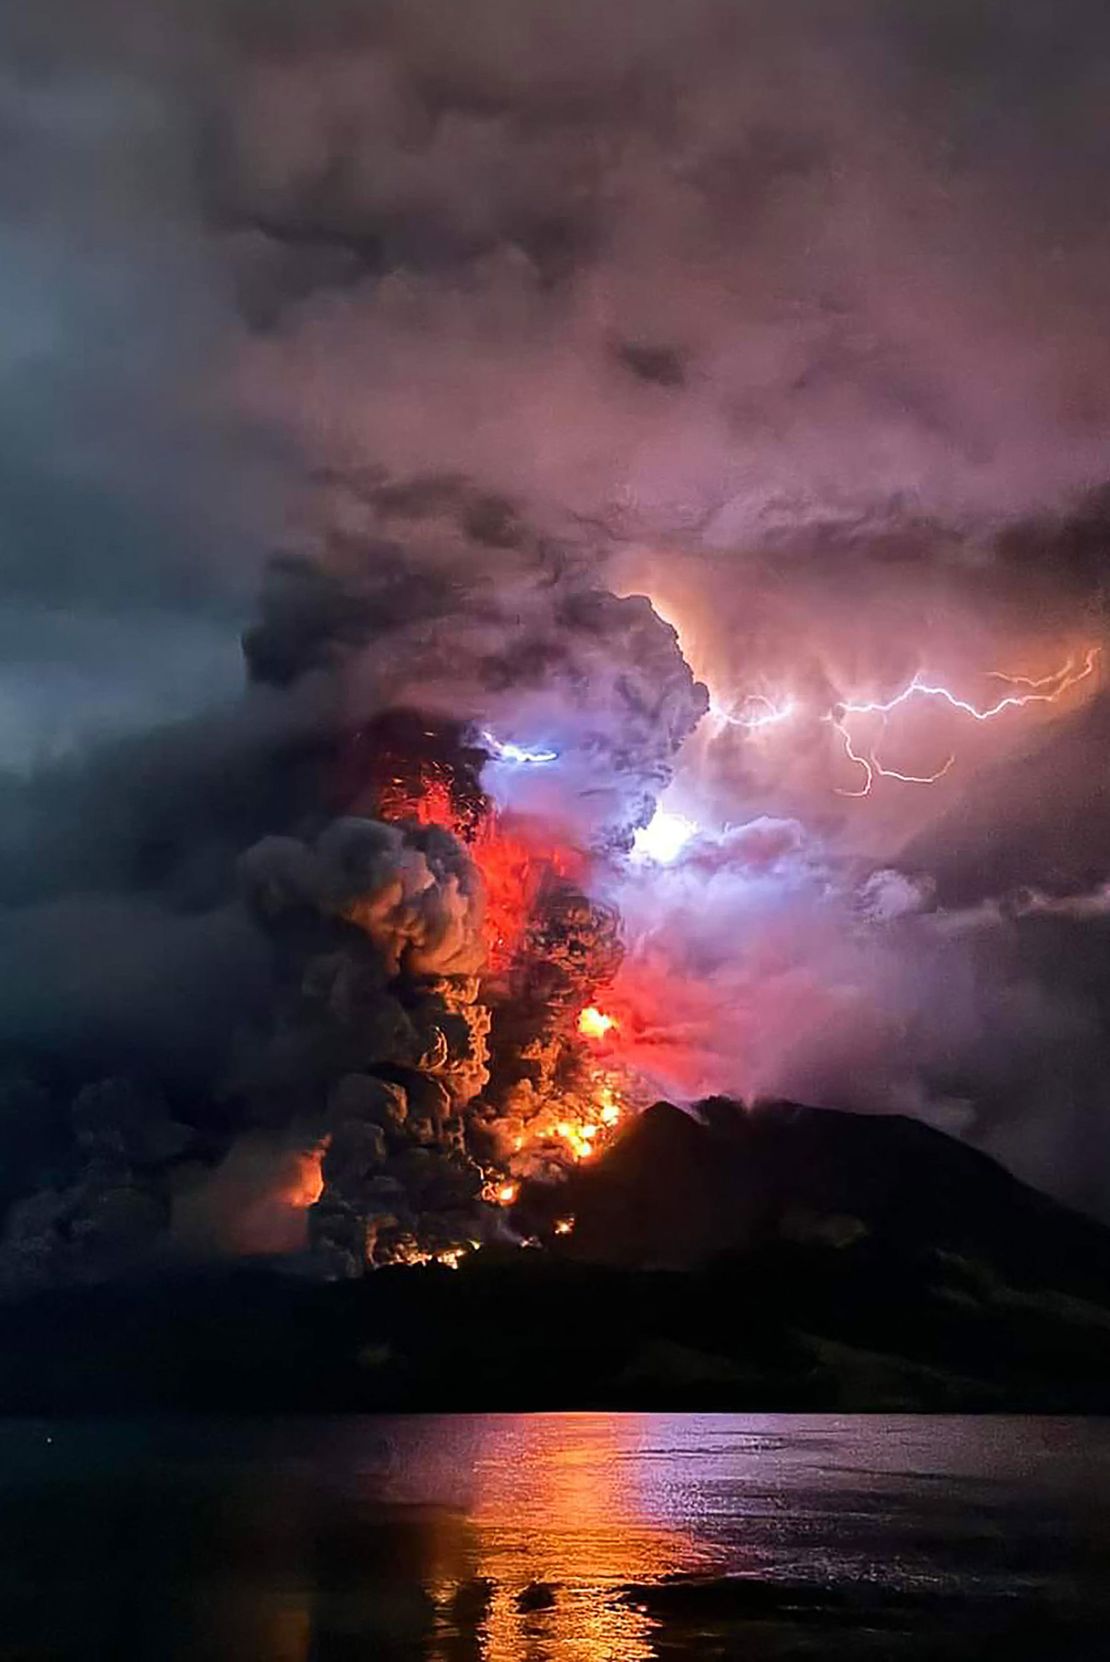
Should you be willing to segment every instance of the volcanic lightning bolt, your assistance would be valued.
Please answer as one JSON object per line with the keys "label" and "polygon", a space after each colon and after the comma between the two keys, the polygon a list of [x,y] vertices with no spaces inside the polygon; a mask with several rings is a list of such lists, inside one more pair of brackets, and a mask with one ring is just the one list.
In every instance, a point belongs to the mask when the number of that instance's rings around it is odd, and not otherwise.
{"label": "volcanic lightning bolt", "polygon": [[751,694],[744,699],[738,710],[728,711],[715,701],[711,702],[710,714],[718,722],[755,732],[779,725],[793,716],[798,707],[796,701],[789,697],[778,703],[761,694]]}
{"label": "volcanic lightning bolt", "polygon": [[[1021,707],[1034,702],[1054,702],[1067,690],[1092,675],[1101,650],[1097,645],[1087,649],[1082,667],[1077,667],[1075,659],[1071,657],[1061,669],[1038,680],[999,672],[990,672],[992,678],[1004,680],[1014,685],[1023,685],[1032,689],[1026,693],[1006,695],[982,710],[968,701],[960,698],[945,686],[930,684],[917,676],[898,694],[886,701],[846,702],[837,707],[846,714],[887,714],[913,697],[937,698],[979,721],[991,720],[1009,708]],[[1049,691],[1038,690],[1048,687]]]}
{"label": "volcanic lightning bolt", "polygon": [[838,795],[861,797],[870,794],[876,777],[890,778],[904,783],[931,784],[943,777],[955,763],[955,753],[950,754],[942,766],[930,775],[911,775],[881,764],[874,744],[865,756],[856,750],[847,723],[848,716],[878,715],[884,728],[889,714],[912,699],[934,699],[981,723],[994,719],[1006,711],[1036,703],[1055,703],[1065,692],[1093,675],[1102,648],[1094,646],[1087,648],[1081,663],[1074,655],[1059,669],[1039,679],[993,671],[991,677],[1028,690],[1008,693],[982,708],[958,696],[943,684],[926,681],[918,674],[897,694],[886,700],[846,701],[839,704],[823,718],[833,726],[843,741],[847,759],[864,771],[863,783],[857,791],[839,790]]}
{"label": "volcanic lightning bolt", "polygon": [[[887,699],[843,700],[819,718],[834,728],[842,743],[845,756],[863,775],[859,789],[838,788],[837,794],[848,797],[868,797],[878,777],[908,784],[934,784],[946,775],[956,762],[955,752],[951,752],[938,769],[917,775],[885,764],[878,755],[878,740],[862,750],[849,724],[852,718],[878,717],[882,733],[892,712],[914,701],[935,701],[982,724],[1013,710],[1033,704],[1053,704],[1072,688],[1094,676],[1102,647],[1088,646],[1082,655],[1072,655],[1061,667],[1040,678],[998,671],[989,672],[990,678],[1005,682],[1011,690],[980,707],[943,684],[929,680],[919,673],[897,693]],[[710,703],[710,717],[720,726],[736,727],[754,735],[792,720],[803,707],[792,695],[776,701],[763,694],[748,694],[734,709],[728,710],[715,699]],[[638,844],[636,852],[660,856]]]}
{"label": "volcanic lightning bolt", "polygon": [[538,765],[548,765],[558,760],[559,753],[552,749],[522,746],[513,741],[502,741],[487,730],[482,730],[481,737],[494,760],[517,766]]}

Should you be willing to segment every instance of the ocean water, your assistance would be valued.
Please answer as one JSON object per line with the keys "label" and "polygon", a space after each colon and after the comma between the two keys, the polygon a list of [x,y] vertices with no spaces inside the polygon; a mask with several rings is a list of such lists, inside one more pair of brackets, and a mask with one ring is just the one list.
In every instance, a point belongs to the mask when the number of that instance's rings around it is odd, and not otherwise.
{"label": "ocean water", "polygon": [[872,1657],[1110,1658],[1110,1422],[1024,1418],[547,1414],[256,1421],[185,1420],[0,1423],[0,1662],[363,1662],[633,1662],[690,1657]]}

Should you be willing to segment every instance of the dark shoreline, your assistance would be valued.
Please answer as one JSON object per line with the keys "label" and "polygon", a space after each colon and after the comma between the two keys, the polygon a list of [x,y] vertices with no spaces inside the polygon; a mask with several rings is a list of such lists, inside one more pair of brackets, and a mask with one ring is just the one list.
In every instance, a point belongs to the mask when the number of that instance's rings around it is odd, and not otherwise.
{"label": "dark shoreline", "polygon": [[456,1272],[435,1266],[381,1271],[358,1282],[322,1284],[263,1267],[241,1267],[37,1293],[0,1304],[0,1413],[21,1415],[116,1414],[156,1411],[265,1415],[274,1413],[616,1411],[1110,1413],[1107,1333],[1101,1308],[1028,1292],[1015,1309],[955,1300],[936,1263],[867,1262],[865,1251],[828,1254],[798,1247],[785,1255],[691,1271],[635,1270],[557,1260],[539,1251],[483,1255]]}

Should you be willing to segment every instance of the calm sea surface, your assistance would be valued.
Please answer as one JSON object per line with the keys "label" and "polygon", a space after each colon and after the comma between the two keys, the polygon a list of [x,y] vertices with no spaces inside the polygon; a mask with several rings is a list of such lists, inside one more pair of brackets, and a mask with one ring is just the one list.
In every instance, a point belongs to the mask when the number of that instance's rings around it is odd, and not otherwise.
{"label": "calm sea surface", "polygon": [[257,1422],[0,1423],[0,1662],[125,1662],[129,1658],[198,1662],[646,1662],[649,1658],[720,1657],[1110,1657],[1110,1422],[1023,1419],[576,1414]]}

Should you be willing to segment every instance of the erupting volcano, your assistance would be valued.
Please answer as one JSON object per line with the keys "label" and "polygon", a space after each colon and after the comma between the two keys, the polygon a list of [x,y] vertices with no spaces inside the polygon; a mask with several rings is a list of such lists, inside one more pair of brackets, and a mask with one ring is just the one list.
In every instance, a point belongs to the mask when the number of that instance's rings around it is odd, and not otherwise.
{"label": "erupting volcano", "polygon": [[[395,574],[368,561],[337,575],[279,560],[245,644],[254,698],[278,687],[309,713],[265,761],[278,828],[254,840],[237,859],[238,899],[269,954],[269,991],[240,1022],[213,1109],[172,1108],[113,1081],[82,1092],[73,1108],[78,1150],[68,1185],[17,1201],[9,1216],[5,1266],[12,1279],[67,1277],[99,1241],[108,1268],[154,1240],[241,1253],[301,1252],[316,1273],[339,1278],[387,1264],[458,1264],[486,1243],[550,1243],[575,1228],[561,1189],[576,1167],[599,1163],[637,1113],[660,1096],[688,1105],[716,1091],[758,1100],[798,1069],[802,1098],[821,1099],[804,1069],[836,1052],[830,1034],[867,1039],[918,1077],[931,1063],[912,1029],[913,973],[924,950],[942,963],[958,947],[961,925],[936,904],[924,882],[853,855],[855,799],[925,779],[879,761],[877,743],[952,743],[950,731],[920,728],[921,718],[1013,734],[1022,720],[1078,708],[1098,682],[1099,648],[1089,645],[1046,674],[1007,674],[1004,691],[980,704],[923,673],[873,697],[841,683],[818,695],[743,693],[726,706],[695,678],[677,633],[646,597],[556,583],[463,623],[423,589],[397,603]],[[810,823],[760,810],[759,768],[810,769]],[[873,1064],[870,1075],[895,1101],[900,1084]],[[865,773],[863,788],[844,785],[844,760]],[[930,775],[941,790],[952,763]]]}
{"label": "erupting volcano", "polygon": [[[704,825],[665,801],[684,794],[684,746],[697,744],[699,723],[767,747],[805,720],[804,701],[751,695],[726,717],[684,662],[677,636],[643,597],[593,596],[563,601],[564,611],[589,616],[627,647],[629,623],[669,674],[661,697],[618,673],[612,683],[640,724],[639,745],[628,747],[590,723],[591,681],[569,681],[563,665],[538,691],[557,744],[502,737],[487,723],[513,714],[513,703],[475,696],[471,720],[397,704],[349,728],[334,757],[330,793],[339,816],[311,846],[270,838],[245,857],[248,888],[300,988],[296,1025],[313,1024],[324,996],[332,1034],[317,1046],[318,1075],[309,1087],[324,1104],[310,1123],[323,1148],[320,1192],[310,1197],[310,1238],[328,1273],[352,1274],[374,1264],[436,1262],[453,1266],[490,1239],[529,1241],[571,1232],[556,1192],[570,1170],[602,1156],[627,1120],[663,1089],[685,1100],[743,1079],[747,1058],[726,1060],[709,1034],[729,1025],[731,988],[705,961],[706,918],[671,919],[672,909],[706,905],[735,931],[722,963],[741,962],[750,892],[771,870],[782,887],[813,866],[795,828],[759,817]],[[920,675],[887,699],[840,698],[817,722],[832,725],[867,782],[925,783],[878,761],[873,734],[866,755],[854,749],[851,722],[887,724],[902,707],[920,702],[981,724],[1030,704],[1053,704],[1095,675],[1099,649],[1092,647],[1044,677],[1007,676],[1008,690],[983,708]],[[292,927],[290,914],[307,905],[317,916],[310,929]],[[682,952],[692,944],[704,957],[688,974]],[[863,795],[834,783],[832,795]],[[731,1016],[743,1023],[741,995]]]}
{"label": "erupting volcano", "polygon": [[[524,643],[550,661],[541,633],[578,643],[535,688],[554,713],[558,744],[530,744],[493,729],[512,710],[509,701],[473,690],[470,720],[401,700],[342,727],[328,745],[319,788],[336,816],[307,835],[265,837],[241,861],[245,894],[277,957],[286,995],[235,1086],[250,1118],[280,1115],[287,1131],[322,1147],[322,1190],[307,1209],[312,1253],[328,1274],[352,1274],[379,1263],[435,1261],[452,1265],[490,1239],[523,1240],[569,1227],[550,1204],[529,1205],[529,1195],[554,1188],[573,1165],[596,1159],[648,1094],[645,1082],[621,1062],[619,1025],[603,1006],[624,954],[616,894],[638,831],[649,822],[682,740],[705,711],[706,697],[679,652],[675,635],[643,598],[579,592],[516,626]],[[289,657],[276,649],[272,628],[247,640],[252,669],[264,680]],[[476,663],[475,678],[493,685],[497,661]],[[583,674],[608,643],[608,665]],[[624,714],[618,736],[610,719],[613,705]],[[599,723],[598,692],[611,707]],[[511,626],[499,652],[513,651]]]}
{"label": "erupting volcano", "polygon": [[[12,10],[11,75],[0,96],[13,137],[5,276],[12,302],[6,543],[16,563],[0,661],[0,1286],[57,1283],[153,1264],[273,1255],[336,1279],[389,1263],[456,1264],[495,1242],[580,1252],[588,1227],[572,1187],[616,1168],[645,1106],[783,1102],[914,1118],[965,1141],[1061,1199],[1109,1215],[1110,843],[1105,333],[1104,96],[1087,18],[1000,24],[996,8],[784,8],[713,0],[654,5],[372,4],[123,4],[98,29],[63,3]],[[999,77],[989,35],[1012,32]]]}

